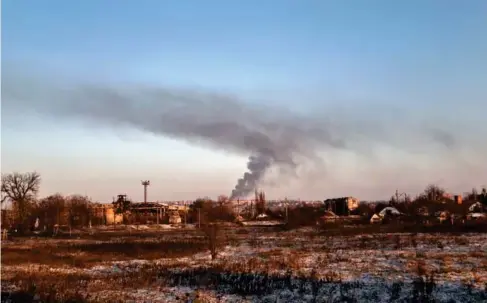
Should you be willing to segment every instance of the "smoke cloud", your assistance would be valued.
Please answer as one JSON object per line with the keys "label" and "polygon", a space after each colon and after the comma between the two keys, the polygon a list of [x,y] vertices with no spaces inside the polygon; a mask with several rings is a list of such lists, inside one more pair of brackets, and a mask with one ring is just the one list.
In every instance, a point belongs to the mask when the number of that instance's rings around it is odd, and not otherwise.
{"label": "smoke cloud", "polygon": [[[271,167],[281,168],[285,171],[295,172],[305,162],[314,165],[323,165],[322,153],[327,150],[346,150],[364,154],[371,153],[377,144],[387,144],[407,150],[407,145],[403,144],[404,138],[409,138],[408,144],[421,133],[426,141],[439,141],[444,148],[453,148],[456,143],[452,135],[437,129],[431,132],[420,130],[401,134],[401,140],[396,140],[398,134],[391,127],[387,128],[379,121],[360,120],[360,116],[340,115],[334,113],[307,115],[300,115],[282,109],[248,103],[232,96],[192,89],[176,89],[135,85],[112,85],[96,83],[73,83],[50,80],[45,77],[26,77],[4,72],[2,80],[2,110],[32,111],[57,119],[81,119],[112,127],[127,125],[148,132],[248,156],[247,170],[237,182],[230,195],[232,199],[244,197],[254,191]],[[407,125],[403,124],[400,129],[408,129]],[[399,125],[401,121],[395,120],[395,126]]]}

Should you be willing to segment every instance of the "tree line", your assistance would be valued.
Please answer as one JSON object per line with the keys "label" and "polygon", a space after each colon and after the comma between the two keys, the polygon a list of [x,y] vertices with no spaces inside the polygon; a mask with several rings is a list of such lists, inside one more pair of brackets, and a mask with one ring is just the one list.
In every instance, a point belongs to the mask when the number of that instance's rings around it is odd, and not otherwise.
{"label": "tree line", "polygon": [[57,225],[68,225],[74,227],[87,225],[90,214],[90,199],[80,195],[63,196],[60,194],[51,195],[38,200],[37,198],[41,182],[41,177],[39,173],[35,172],[21,173],[16,172],[8,174],[2,174],[1,181],[2,204],[9,202],[11,203],[11,215],[8,217],[14,222],[7,222],[6,214],[2,214],[2,224],[8,223],[20,232],[24,232],[34,227],[36,221],[42,221],[42,225],[44,229],[52,230]]}
{"label": "tree line", "polygon": [[[33,226],[33,222],[40,221],[42,228],[50,230],[57,225],[68,225],[72,227],[87,226],[92,219],[95,225],[97,219],[91,216],[91,202],[89,198],[79,195],[63,196],[57,193],[41,199],[37,199],[42,177],[36,172],[20,173],[16,172],[7,174],[2,174],[1,181],[1,204],[10,201],[13,224],[18,231],[26,231]],[[444,211],[464,215],[468,212],[468,207],[475,202],[480,202],[487,208],[487,191],[484,187],[480,193],[475,189],[464,194],[463,204],[455,203],[452,199],[447,197],[445,190],[435,185],[429,185],[424,192],[413,199],[408,195],[395,193],[388,202],[378,203],[372,208],[367,204],[362,203],[353,213],[365,217],[369,217],[373,214],[388,206],[393,206],[403,213],[412,216],[425,211],[431,214],[440,211]],[[240,217],[235,211],[235,207],[226,196],[220,196],[216,201],[206,198],[198,199],[190,206],[189,211],[185,214],[187,223],[205,224],[215,222],[235,221]],[[266,207],[265,194],[261,192],[256,194],[256,198],[253,207],[255,211],[254,216],[265,213],[271,217],[297,221],[299,225],[312,221],[323,214],[323,209],[309,206],[292,207],[288,209],[271,210]],[[129,213],[132,206],[129,201],[123,200],[114,202],[115,212],[121,214]]]}
{"label": "tree line", "polygon": [[[91,207],[94,203],[87,197],[79,195],[64,196],[60,194],[55,194],[39,199],[37,197],[40,189],[41,177],[38,172],[19,173],[16,172],[2,175],[1,182],[2,205],[8,202],[12,205],[8,216],[2,211],[2,228],[8,226],[23,234],[30,229],[43,229],[51,233],[57,226],[81,227],[90,225],[102,224],[104,220],[93,215]],[[235,219],[235,215],[226,197],[222,196],[215,202],[208,199],[197,199],[190,207],[187,217],[187,223],[194,223],[205,224],[218,221],[230,221]],[[127,218],[133,206],[128,200],[119,199],[113,202],[114,212],[124,216],[124,223],[128,222]],[[37,221],[39,226],[35,226]]]}

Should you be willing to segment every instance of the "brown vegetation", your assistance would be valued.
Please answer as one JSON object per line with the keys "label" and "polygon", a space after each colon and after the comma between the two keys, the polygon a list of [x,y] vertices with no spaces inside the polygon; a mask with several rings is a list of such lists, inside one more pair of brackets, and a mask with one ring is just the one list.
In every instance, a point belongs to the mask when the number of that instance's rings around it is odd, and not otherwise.
{"label": "brown vegetation", "polygon": [[233,209],[231,202],[225,200],[221,200],[217,202],[215,202],[209,199],[197,199],[190,207],[188,216],[189,218],[189,222],[194,223],[200,225],[205,225],[209,223],[218,222],[234,222],[236,218],[236,215]]}
{"label": "brown vegetation", "polygon": [[[351,264],[367,266],[366,262],[356,262],[357,257],[379,251],[381,260],[401,259],[406,261],[403,267],[418,276],[412,283],[412,291],[408,298],[415,302],[426,302],[433,297],[436,278],[458,271],[452,263],[462,259],[481,260],[485,254],[479,248],[453,252],[450,247],[471,245],[470,236],[458,235],[468,232],[487,232],[487,222],[464,222],[452,224],[425,223],[425,219],[432,221],[438,211],[446,211],[465,217],[471,204],[477,201],[487,204],[487,192],[467,194],[462,204],[456,203],[445,195],[444,189],[429,185],[424,192],[414,199],[399,199],[397,195],[387,203],[373,206],[362,204],[352,213],[362,217],[362,221],[342,221],[323,225],[317,229],[296,229],[302,226],[314,226],[326,210],[322,207],[303,205],[272,211],[267,208],[263,192],[257,195],[255,206],[257,214],[266,213],[269,217],[286,219],[285,231],[280,227],[253,229],[224,223],[235,221],[237,217],[232,204],[226,196],[220,196],[217,201],[198,199],[190,207],[186,220],[196,226],[167,231],[147,232],[133,230],[126,226],[115,227],[93,234],[83,230],[90,220],[92,203],[87,197],[54,195],[36,200],[40,177],[37,173],[6,175],[2,176],[2,192],[16,209],[13,222],[25,231],[38,219],[48,233],[58,225],[78,229],[78,233],[63,238],[41,238],[42,234],[33,235],[31,239],[17,238],[2,246],[2,286],[12,284],[18,287],[12,300],[16,302],[30,302],[35,298],[43,302],[70,302],[130,300],[129,295],[117,296],[116,292],[143,287],[159,288],[175,286],[185,286],[209,288],[222,287],[231,292],[244,295],[266,295],[278,284],[292,292],[303,294],[309,290],[313,298],[326,297],[322,292],[331,283],[340,289],[340,298],[346,301],[357,301],[347,290],[359,290],[364,286],[356,282],[342,282],[342,273],[356,268],[342,267]],[[116,266],[115,261],[128,261],[133,259],[158,260],[133,270],[111,272],[109,278],[85,274],[95,265]],[[368,221],[371,215],[388,206],[393,206],[406,215],[395,224],[370,225]],[[175,258],[205,255],[205,263],[210,255],[213,261],[182,270],[183,264]],[[385,289],[390,289],[390,300],[399,300],[403,282],[396,282],[392,285],[381,285]],[[229,258],[228,250],[241,245],[256,251],[248,256],[239,257],[240,251]],[[125,213],[130,208],[130,204],[119,201],[116,212]],[[485,260],[475,263],[476,271],[485,271],[487,264]],[[96,296],[108,290],[115,294],[107,299]],[[475,284],[486,277],[473,272]],[[485,300],[487,296],[479,292],[473,298]],[[326,268],[325,272],[317,273],[316,268]],[[310,272],[303,269],[310,266],[315,268]],[[378,301],[372,294],[368,301]],[[429,244],[430,251],[420,249]],[[191,262],[190,258],[181,258],[186,262]],[[262,250],[267,244],[272,249]],[[131,217],[137,223],[141,218]],[[31,270],[44,266],[44,270]],[[180,271],[172,271],[173,267],[178,267]],[[56,273],[50,269],[63,269]],[[435,234],[448,233],[447,237]],[[275,238],[274,242],[269,243],[269,238]],[[5,266],[11,270],[4,272]]]}
{"label": "brown vegetation", "polygon": [[[193,267],[178,263],[151,262],[128,268],[118,267],[117,263],[105,263],[107,268],[102,275],[90,275],[86,273],[96,261],[97,256],[102,257],[97,263],[113,260],[153,259],[159,250],[159,258],[171,258],[193,253],[190,249],[183,254],[171,254],[174,248],[170,242],[171,237],[179,247],[183,238],[189,243],[199,243],[204,251],[208,246],[198,230],[181,233],[168,233],[159,240],[157,234],[152,234],[152,241],[140,241],[138,236],[118,242],[101,242],[90,241],[76,244],[67,240],[57,241],[51,245],[52,254],[60,259],[49,259],[44,252],[47,248],[38,242],[31,247],[32,253],[25,249],[17,254],[24,254],[33,258],[17,260],[11,255],[1,265],[40,263],[44,259],[49,260],[50,268],[66,266],[83,270],[68,272],[52,272],[48,270],[20,271],[7,275],[2,275],[2,285],[19,285],[12,298],[14,302],[31,302],[34,296],[45,302],[106,302],[136,300],[130,293],[136,294],[138,289],[151,289],[162,293],[173,287],[183,286],[195,289],[217,289],[239,295],[263,296],[276,290],[286,289],[304,296],[312,296],[321,301],[329,295],[323,291],[335,288],[342,289],[334,299],[339,302],[346,301],[354,294],[347,293],[346,288],[353,293],[360,292],[364,288],[376,287],[380,291],[389,292],[390,298],[402,298],[407,302],[428,302],[435,294],[434,289],[438,279],[457,270],[447,262],[458,261],[463,258],[461,250],[453,252],[411,250],[412,238],[419,242],[419,246],[454,243],[464,246],[471,245],[472,238],[465,236],[392,235],[388,234],[366,235],[359,237],[324,237],[317,234],[314,241],[309,241],[299,230],[281,233],[264,230],[257,232],[250,230],[246,233],[234,233],[229,231],[230,235],[245,243],[251,233],[260,242],[256,249],[269,248],[248,257],[235,260],[222,258],[219,262],[201,263]],[[354,260],[358,254],[370,254],[370,250],[383,251],[384,258],[401,258],[408,261],[408,272],[400,272],[401,276],[410,273],[415,279],[411,281],[396,281],[393,288],[390,284],[371,285],[360,282],[346,282],[342,272],[336,267],[345,264],[361,264]],[[487,299],[487,292],[472,287],[470,301],[481,301]],[[478,251],[472,251],[467,256],[481,260],[483,255]],[[315,262],[307,265],[306,258],[318,254]],[[435,269],[430,265],[445,261],[443,268]],[[273,235],[280,238],[271,244],[265,241]],[[188,297],[198,293],[192,293],[178,297],[182,300],[189,301]],[[371,301],[362,297],[355,297],[355,301]],[[75,252],[80,256],[73,262],[72,256]],[[36,260],[35,254],[45,254]],[[311,266],[317,270],[302,270]],[[132,253],[139,248],[139,254]],[[60,261],[62,254],[66,259]],[[475,279],[486,279],[479,276]]]}

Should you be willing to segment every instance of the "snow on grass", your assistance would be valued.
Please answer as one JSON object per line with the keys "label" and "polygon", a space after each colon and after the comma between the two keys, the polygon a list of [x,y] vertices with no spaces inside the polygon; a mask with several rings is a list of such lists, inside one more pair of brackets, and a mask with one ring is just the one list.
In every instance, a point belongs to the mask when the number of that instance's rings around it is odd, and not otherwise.
{"label": "snow on grass", "polygon": [[[366,274],[372,277],[381,278],[392,281],[397,280],[412,281],[418,274],[418,270],[422,270],[426,274],[433,274],[439,283],[463,283],[467,281],[477,287],[483,287],[487,281],[487,235],[462,235],[460,240],[453,236],[425,235],[416,236],[417,246],[413,247],[409,243],[411,235],[391,234],[385,237],[400,237],[400,240],[391,240],[390,244],[386,245],[374,235],[347,237],[318,237],[311,241],[305,237],[290,239],[290,244],[281,236],[257,237],[258,244],[253,244],[246,240],[238,245],[228,245],[221,248],[217,259],[212,262],[209,250],[188,257],[174,258],[162,258],[150,261],[146,260],[134,260],[106,262],[87,269],[72,268],[68,266],[52,268],[38,265],[2,265],[2,274],[20,271],[28,272],[46,270],[67,273],[75,272],[95,275],[117,273],[124,270],[132,271],[152,264],[156,265],[179,266],[183,268],[193,268],[207,264],[220,265],[229,269],[235,268],[248,269],[255,271],[269,271],[275,273],[283,273],[290,269],[308,275],[313,271],[320,277],[338,275],[342,281],[351,281],[360,279]],[[399,241],[400,247],[394,247],[394,241]],[[359,248],[362,242],[367,244],[365,248]],[[153,241],[140,239],[136,242]],[[438,242],[443,243],[439,247]]]}
{"label": "snow on grass", "polygon": [[[349,301],[356,302],[395,302],[399,301],[418,302],[425,298],[432,299],[436,302],[474,302],[482,302],[487,300],[487,294],[479,290],[471,289],[456,284],[447,284],[436,286],[434,284],[421,286],[417,284],[393,283],[382,280],[365,279],[348,283],[323,283],[315,287],[311,285],[293,281],[291,286],[282,287],[278,286],[260,293],[255,293],[247,295],[236,293],[232,286],[220,284],[209,288],[198,286],[179,286],[131,290],[122,292],[122,296],[136,301],[165,302],[217,302],[343,302]],[[255,292],[261,292],[262,288],[258,288]]]}
{"label": "snow on grass", "polygon": [[[170,258],[161,258],[154,260],[135,259],[123,261],[101,262],[89,268],[81,268],[64,265],[51,266],[34,264],[8,265],[2,264],[2,279],[21,273],[55,273],[60,275],[79,274],[105,279],[114,276],[140,272],[150,267],[163,268],[173,268],[179,272],[206,267],[218,268],[231,273],[246,272],[260,273],[264,272],[274,275],[283,275],[290,271],[296,276],[308,276],[312,274],[319,279],[346,283],[329,283],[320,287],[320,293],[316,296],[327,300],[331,297],[346,295],[360,301],[387,302],[393,298],[398,301],[412,293],[413,282],[420,276],[434,276],[436,286],[433,294],[438,302],[446,302],[451,299],[463,302],[462,298],[469,296],[469,292],[478,292],[484,290],[487,284],[487,234],[446,235],[424,234],[413,235],[400,233],[334,237],[316,236],[307,236],[311,229],[306,231],[281,232],[261,234],[255,233],[239,235],[240,239],[233,244],[221,247],[217,259],[212,261],[209,251],[200,252],[188,257]],[[146,287],[138,290],[128,289],[100,293],[96,295],[121,298],[128,302],[175,302],[183,300],[190,302],[196,301],[196,295],[201,302],[217,302],[221,300],[225,302],[310,302],[314,299],[309,289],[303,292],[296,289],[276,289],[258,296],[248,296],[229,294],[230,285],[220,288],[190,285],[175,285],[171,288],[165,285],[160,288]],[[116,239],[111,241],[69,240],[69,243],[116,243],[124,240]],[[25,248],[34,247],[36,242],[29,240],[16,246]],[[156,241],[161,239],[135,239],[136,243]],[[173,239],[180,239],[181,235],[173,235]],[[56,242],[48,240],[51,244]]]}
{"label": "snow on grass", "polygon": [[285,224],[281,221],[262,220],[258,220],[260,221],[245,221],[241,222],[242,225],[247,226],[276,226]]}

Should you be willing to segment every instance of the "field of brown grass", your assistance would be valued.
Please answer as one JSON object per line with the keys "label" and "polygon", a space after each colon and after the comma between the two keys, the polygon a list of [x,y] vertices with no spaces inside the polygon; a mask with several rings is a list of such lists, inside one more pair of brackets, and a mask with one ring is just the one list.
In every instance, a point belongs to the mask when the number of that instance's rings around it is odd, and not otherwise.
{"label": "field of brown grass", "polygon": [[217,258],[211,259],[208,239],[203,232],[193,227],[170,229],[149,226],[138,231],[99,229],[91,235],[85,232],[57,238],[47,237],[16,238],[2,243],[2,301],[21,302],[260,302],[395,302],[487,302],[487,233],[395,233],[384,230],[364,233],[355,226],[339,235],[336,231],[311,228],[285,230],[279,227],[221,227],[218,233]]}

